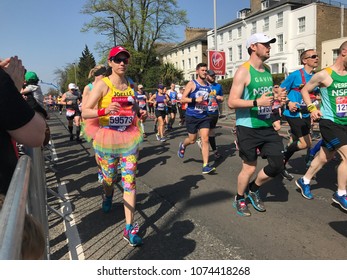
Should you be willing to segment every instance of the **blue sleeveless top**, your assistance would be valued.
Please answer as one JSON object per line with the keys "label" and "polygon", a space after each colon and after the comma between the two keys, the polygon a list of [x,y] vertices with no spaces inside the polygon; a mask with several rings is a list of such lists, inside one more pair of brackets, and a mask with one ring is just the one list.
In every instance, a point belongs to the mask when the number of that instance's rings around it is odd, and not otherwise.
{"label": "blue sleeveless top", "polygon": [[195,80],[192,81],[194,82],[196,87],[194,91],[193,91],[187,96],[190,98],[197,98],[201,96],[203,96],[203,101],[198,103],[199,102],[189,102],[186,110],[186,114],[187,116],[191,116],[197,118],[203,118],[207,116],[208,102],[209,93],[211,92],[211,88],[210,85],[202,85],[200,84]]}

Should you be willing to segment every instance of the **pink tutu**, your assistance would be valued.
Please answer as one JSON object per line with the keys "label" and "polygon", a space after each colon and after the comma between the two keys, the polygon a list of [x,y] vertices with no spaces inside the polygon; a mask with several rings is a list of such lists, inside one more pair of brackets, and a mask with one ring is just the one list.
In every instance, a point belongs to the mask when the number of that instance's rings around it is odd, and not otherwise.
{"label": "pink tutu", "polygon": [[100,128],[99,123],[99,119],[97,118],[94,118],[90,119],[85,119],[82,123],[82,129],[83,137],[89,142],[94,139],[97,132]]}
{"label": "pink tutu", "polygon": [[96,133],[94,138],[93,145],[95,150],[100,151],[104,153],[118,154],[122,154],[128,152],[132,150],[140,144],[143,140],[143,133],[139,125],[140,121],[136,120],[137,125],[133,125],[128,127],[125,131],[118,131],[110,128],[100,127]]}

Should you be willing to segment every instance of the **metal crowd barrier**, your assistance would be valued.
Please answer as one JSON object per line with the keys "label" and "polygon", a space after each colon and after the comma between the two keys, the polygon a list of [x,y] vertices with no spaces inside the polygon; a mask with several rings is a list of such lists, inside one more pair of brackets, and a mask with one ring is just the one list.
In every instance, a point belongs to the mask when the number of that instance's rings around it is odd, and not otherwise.
{"label": "metal crowd barrier", "polygon": [[49,259],[49,239],[48,230],[47,207],[47,199],[46,184],[45,169],[43,153],[41,148],[27,149],[27,155],[22,155],[19,159],[6,196],[3,207],[0,213],[0,260],[16,260],[20,259],[21,247],[25,213],[33,215],[41,224],[44,230],[46,245],[44,259]]}

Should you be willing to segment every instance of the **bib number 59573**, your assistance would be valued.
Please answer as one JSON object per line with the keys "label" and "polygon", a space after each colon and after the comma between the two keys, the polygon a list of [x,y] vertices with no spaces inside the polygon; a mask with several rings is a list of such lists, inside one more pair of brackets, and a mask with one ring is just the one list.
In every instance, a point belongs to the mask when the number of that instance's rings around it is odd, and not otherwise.
{"label": "bib number 59573", "polygon": [[131,124],[133,120],[133,116],[128,116],[130,117],[124,116],[110,116],[109,119],[109,124],[110,126],[119,125],[127,126]]}

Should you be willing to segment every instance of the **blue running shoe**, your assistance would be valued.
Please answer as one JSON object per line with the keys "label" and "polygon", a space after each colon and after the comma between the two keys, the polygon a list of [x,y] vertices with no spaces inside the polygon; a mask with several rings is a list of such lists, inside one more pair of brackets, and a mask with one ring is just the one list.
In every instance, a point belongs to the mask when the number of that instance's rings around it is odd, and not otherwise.
{"label": "blue running shoe", "polygon": [[212,167],[207,164],[207,165],[202,168],[202,173],[204,174],[208,174],[216,170],[216,168],[214,167]]}
{"label": "blue running shoe", "polygon": [[112,203],[113,195],[114,191],[111,192],[113,193],[109,196],[106,195],[104,191],[102,194],[102,200],[103,198],[102,205],[102,209],[104,213],[108,213],[110,212],[112,207]]}
{"label": "blue running shoe", "polygon": [[251,214],[246,203],[245,199],[236,200],[236,196],[235,199],[233,203],[233,207],[236,208],[237,212],[238,215],[243,216],[250,216]]}
{"label": "blue running shoe", "polygon": [[184,158],[185,151],[185,147],[184,147],[182,142],[180,142],[178,151],[177,153],[179,158]]}
{"label": "blue running shoe", "polygon": [[340,207],[346,211],[347,211],[347,196],[346,194],[341,196],[340,197],[336,191],[333,195],[332,200],[339,205],[340,205]]}
{"label": "blue running shoe", "polygon": [[310,185],[308,184],[304,184],[303,178],[298,178],[300,179],[296,180],[296,184],[297,186],[301,191],[302,196],[307,199],[313,199],[313,195],[311,193],[310,189]]}
{"label": "blue running shoe", "polygon": [[142,240],[137,234],[139,230],[139,227],[137,223],[133,225],[126,225],[125,229],[124,227],[123,237],[127,242],[128,240],[129,245],[133,247],[144,245]]}

